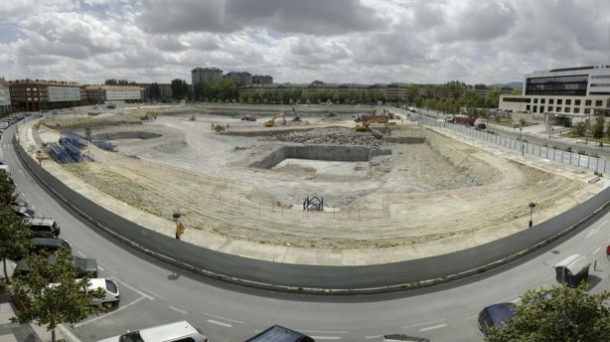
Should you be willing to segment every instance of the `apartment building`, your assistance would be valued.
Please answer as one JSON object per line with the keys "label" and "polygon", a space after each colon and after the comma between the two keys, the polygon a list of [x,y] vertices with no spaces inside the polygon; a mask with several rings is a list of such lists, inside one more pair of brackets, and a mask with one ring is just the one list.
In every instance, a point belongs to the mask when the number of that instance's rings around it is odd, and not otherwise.
{"label": "apartment building", "polygon": [[10,97],[13,109],[17,109],[27,111],[38,111],[42,110],[69,107],[79,105],[81,101],[81,97],[80,86],[75,82],[26,79],[22,80],[9,81]]}
{"label": "apartment building", "polygon": [[273,77],[268,75],[253,75],[252,78],[252,84],[261,85],[269,85],[273,84]]}
{"label": "apartment building", "polygon": [[[160,95],[159,101],[171,100],[173,96],[173,92],[171,86],[171,84],[167,83],[156,83],[159,87]],[[147,101],[151,98],[149,93],[152,83],[138,83],[137,86],[141,87],[143,91],[143,100]]]}
{"label": "apartment building", "polygon": [[253,81],[253,76],[248,72],[230,72],[225,75],[226,78],[230,78],[231,79],[239,86],[245,86],[252,85]]}
{"label": "apartment building", "polygon": [[192,85],[194,86],[199,83],[208,84],[218,85],[223,76],[223,71],[220,69],[215,67],[209,68],[204,68],[198,67],[191,70],[192,81]]}
{"label": "apartment building", "polygon": [[557,123],[589,120],[591,115],[599,115],[610,116],[610,65],[600,65],[596,66],[590,66],[566,68],[538,71],[525,75],[524,88],[521,95],[501,95],[499,108],[522,113],[530,113],[534,116],[553,118]]}
{"label": "apartment building", "polygon": [[4,77],[0,78],[0,114],[3,114],[11,111],[11,100],[10,93],[9,84]]}
{"label": "apartment building", "polygon": [[85,96],[82,100],[88,104],[120,103],[128,103],[141,102],[143,98],[143,88],[138,86],[99,85],[87,85],[83,87]]}

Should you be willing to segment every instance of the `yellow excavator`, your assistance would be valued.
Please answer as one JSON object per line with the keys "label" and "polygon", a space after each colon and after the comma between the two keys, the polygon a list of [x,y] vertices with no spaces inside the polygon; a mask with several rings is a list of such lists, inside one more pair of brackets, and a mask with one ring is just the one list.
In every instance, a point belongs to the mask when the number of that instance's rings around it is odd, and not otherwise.
{"label": "yellow excavator", "polygon": [[266,127],[274,127],[275,125],[275,120],[279,118],[282,118],[284,126],[286,124],[286,120],[285,119],[286,115],[283,113],[279,113],[281,114],[278,114],[273,117],[268,121],[267,121],[263,124],[265,128]]}
{"label": "yellow excavator", "polygon": [[377,115],[379,116],[374,116],[366,118],[366,121],[359,125],[355,126],[355,130],[358,131],[367,131],[371,123],[380,123],[384,124],[386,128],[388,128],[389,116],[387,115]]}
{"label": "yellow excavator", "polygon": [[213,123],[211,124],[211,128],[217,132],[221,132],[226,131],[229,129],[229,124],[226,124],[226,126],[221,125],[217,125]]}

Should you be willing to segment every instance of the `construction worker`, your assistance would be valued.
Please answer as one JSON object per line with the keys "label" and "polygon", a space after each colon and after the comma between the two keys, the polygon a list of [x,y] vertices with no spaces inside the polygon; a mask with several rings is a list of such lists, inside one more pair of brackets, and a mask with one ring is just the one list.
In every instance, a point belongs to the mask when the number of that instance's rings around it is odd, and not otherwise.
{"label": "construction worker", "polygon": [[184,233],[185,229],[184,225],[179,221],[178,221],[175,234],[175,238],[178,240],[180,240],[180,236]]}

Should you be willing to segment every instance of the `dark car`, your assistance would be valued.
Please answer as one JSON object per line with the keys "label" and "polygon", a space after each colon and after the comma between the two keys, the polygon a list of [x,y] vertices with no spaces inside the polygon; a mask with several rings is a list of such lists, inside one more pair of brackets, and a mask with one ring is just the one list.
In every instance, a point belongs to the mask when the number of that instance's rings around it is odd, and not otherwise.
{"label": "dark car", "polygon": [[516,305],[512,303],[499,303],[488,306],[481,311],[478,318],[478,322],[479,330],[486,336],[487,336],[489,329],[494,326],[500,328],[504,325],[505,321],[515,316],[516,314],[515,309]]}
{"label": "dark car", "polygon": [[430,342],[430,340],[426,338],[418,337],[411,336],[403,334],[392,334],[390,335],[386,335],[382,337],[379,341],[380,342]]}
{"label": "dark car", "polygon": [[[88,275],[92,278],[97,278],[98,274],[98,270],[97,263],[95,259],[87,258],[82,258],[77,256],[73,256],[72,262],[74,266],[76,266],[78,270],[76,278],[81,278]],[[24,259],[17,262],[14,271],[14,276],[24,276],[28,274],[30,270],[29,267]],[[52,265],[54,264],[56,260],[54,256],[50,256],[48,259],[49,264]]]}
{"label": "dark car", "polygon": [[275,325],[246,340],[245,342],[266,342],[270,341],[277,342],[314,342],[315,340],[308,336],[298,332],[278,325]]}
{"label": "dark car", "polygon": [[13,209],[16,216],[26,218],[34,218],[35,216],[35,211],[25,206],[15,205],[13,205]]}
{"label": "dark car", "polygon": [[32,239],[34,245],[33,246],[32,251],[35,252],[45,251],[50,254],[53,254],[61,248],[65,248],[71,253],[72,249],[70,244],[66,241],[62,239],[56,238],[50,238],[36,237]]}

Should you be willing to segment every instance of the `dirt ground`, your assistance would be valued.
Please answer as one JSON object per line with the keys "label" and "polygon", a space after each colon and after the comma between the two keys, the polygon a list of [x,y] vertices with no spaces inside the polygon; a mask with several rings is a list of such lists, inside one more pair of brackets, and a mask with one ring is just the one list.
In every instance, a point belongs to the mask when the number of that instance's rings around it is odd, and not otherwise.
{"label": "dirt ground", "polygon": [[[274,245],[341,250],[364,248],[381,248],[432,243],[454,244],[458,248],[478,245],[516,232],[527,227],[530,213],[528,202],[536,202],[536,221],[543,221],[580,203],[601,190],[600,184],[588,184],[576,170],[571,177],[527,166],[498,154],[485,151],[416,125],[399,121],[381,141],[355,132],[351,115],[328,118],[317,116],[306,117],[299,125],[264,128],[262,124],[269,116],[256,122],[242,121],[239,117],[208,114],[157,112],[156,120],[139,120],[144,112],[45,119],[37,133],[46,141],[57,140],[61,130],[68,128],[84,136],[84,126],[92,127],[93,139],[104,139],[117,145],[119,152],[105,152],[90,144],[87,152],[95,161],[61,165],[67,170],[87,183],[125,203],[168,220],[178,210],[186,226],[228,238]],[[323,144],[331,139],[334,146],[343,143],[352,144],[363,139],[392,151],[391,155],[375,157],[368,162],[339,162],[290,159],[273,169],[254,168],[250,165],[282,146],[298,144]],[[315,196],[324,200],[324,212],[302,211],[303,199]],[[218,133],[211,129],[211,123],[230,126],[227,133]],[[426,141],[421,143],[399,143],[415,137]],[[287,134],[284,130],[303,130]]]}

